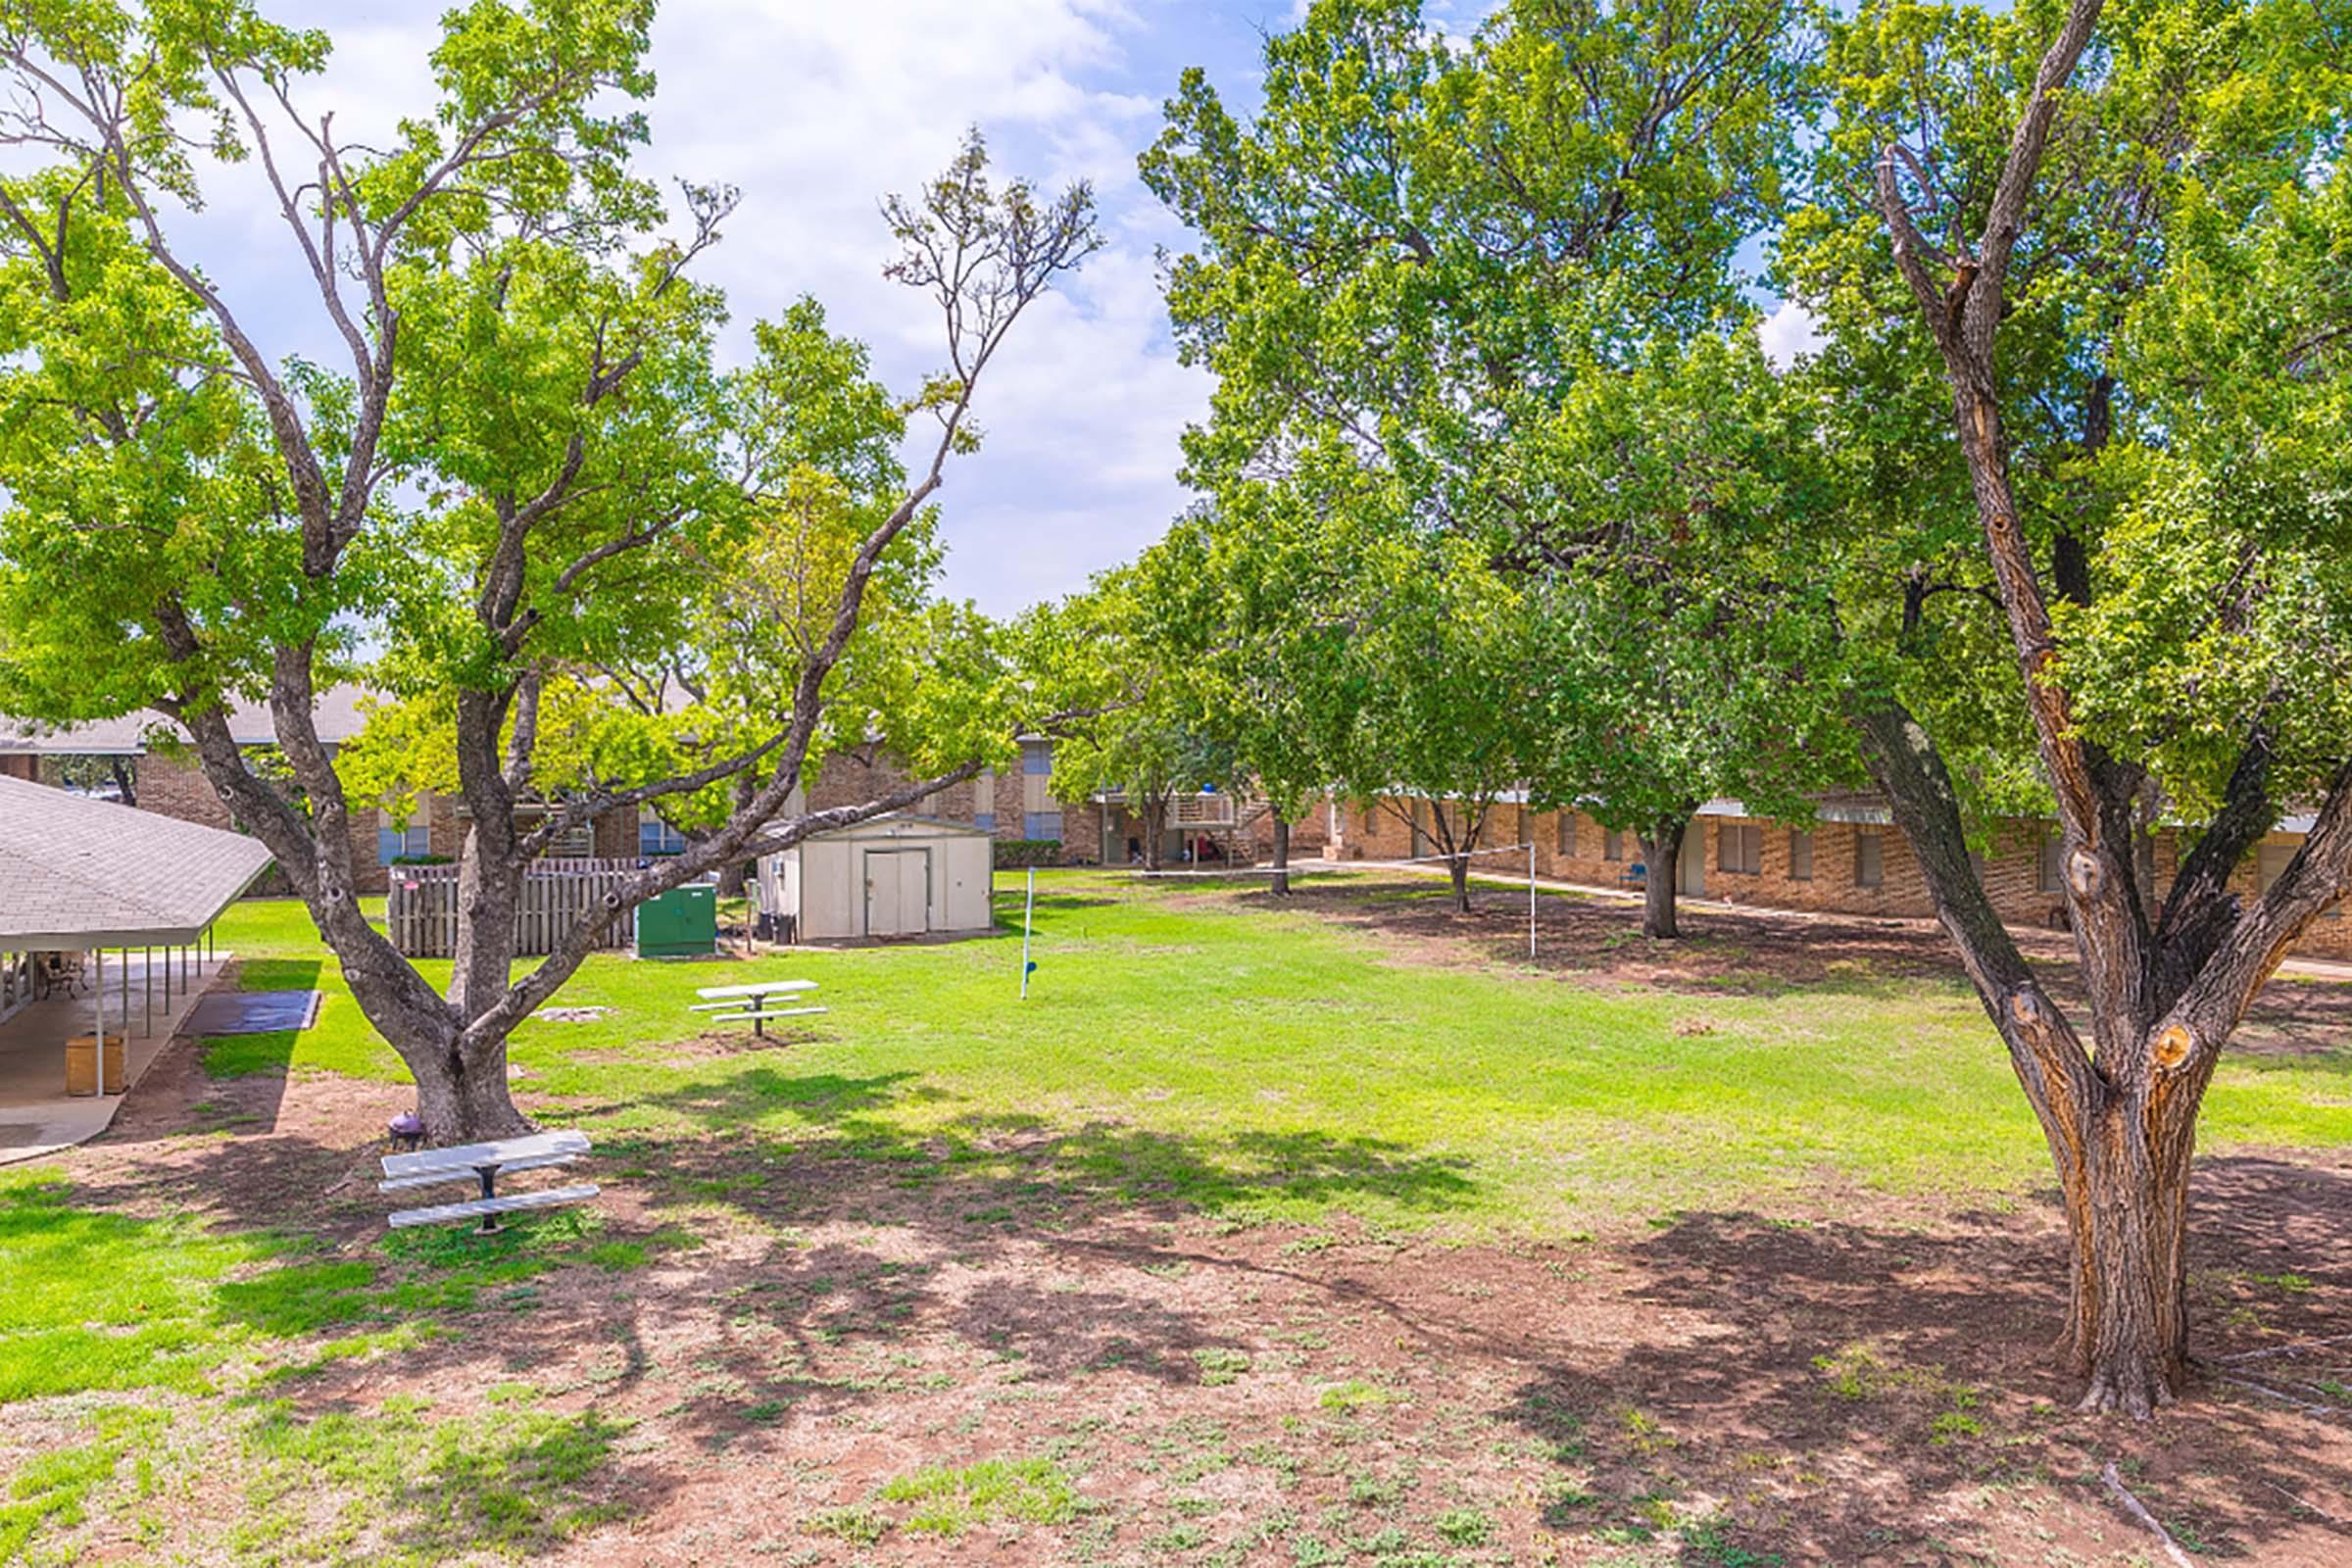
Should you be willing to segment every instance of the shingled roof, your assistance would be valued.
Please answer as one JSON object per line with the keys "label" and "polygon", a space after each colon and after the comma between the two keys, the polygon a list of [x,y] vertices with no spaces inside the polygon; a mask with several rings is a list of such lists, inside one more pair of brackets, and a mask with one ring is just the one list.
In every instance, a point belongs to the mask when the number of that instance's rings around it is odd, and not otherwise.
{"label": "shingled roof", "polygon": [[[0,755],[48,755],[141,756],[147,754],[150,733],[174,736],[185,743],[185,730],[158,712],[142,710],[126,715],[67,726],[47,726],[0,713]],[[358,704],[368,693],[358,685],[338,684],[319,692],[314,710],[314,721],[322,742],[332,747],[355,739],[366,726]],[[241,746],[276,744],[273,718],[266,704],[231,706],[227,715],[232,738]]]}
{"label": "shingled roof", "polygon": [[192,941],[269,866],[270,855],[251,837],[0,776],[0,950],[21,951],[164,946]]}

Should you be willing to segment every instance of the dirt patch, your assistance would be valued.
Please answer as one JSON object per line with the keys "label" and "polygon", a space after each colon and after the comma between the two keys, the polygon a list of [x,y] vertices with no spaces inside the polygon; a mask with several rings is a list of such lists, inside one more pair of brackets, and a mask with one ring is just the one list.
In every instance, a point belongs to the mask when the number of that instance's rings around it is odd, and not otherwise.
{"label": "dirt patch", "polygon": [[[2352,1550],[2352,1448],[2331,1385],[2352,1374],[2342,1304],[2352,1286],[2352,1163],[2235,1155],[2199,1171],[2192,1278],[2208,1367],[2182,1406],[2144,1428],[2074,1418],[2046,1351],[2062,1307],[2057,1227],[2048,1209],[1930,1215],[1825,1189],[1816,1221],[1694,1212],[1634,1237],[1556,1245],[1460,1246],[1338,1223],[1240,1229],[1177,1212],[1099,1200],[1055,1173],[1054,1138],[1007,1128],[983,1167],[873,1160],[848,1149],[713,1138],[612,1144],[596,1162],[608,1240],[693,1236],[627,1268],[564,1267],[516,1298],[443,1316],[437,1339],[322,1370],[276,1390],[302,1418],[424,1401],[437,1421],[497,1409],[491,1395],[626,1431],[596,1484],[616,1518],[541,1560],[589,1564],[763,1560],[1018,1561],[1193,1557],[1248,1562],[1372,1560],[1877,1564],[2152,1560],[2151,1544],[2097,1484],[2110,1459],[2160,1517],[2206,1555],[2271,1564],[2340,1564]],[[344,1258],[380,1251],[382,1203],[368,1179],[399,1089],[311,1077],[283,1086],[270,1125],[185,1132],[217,1108],[269,1102],[253,1079],[208,1084],[179,1060],[139,1088],[118,1131],[70,1159],[81,1202],[310,1234]],[[883,1494],[893,1481],[994,1459],[1033,1464],[1070,1490],[1049,1514],[933,1514]],[[234,1520],[239,1494],[200,1489],[182,1525],[190,1546]]]}

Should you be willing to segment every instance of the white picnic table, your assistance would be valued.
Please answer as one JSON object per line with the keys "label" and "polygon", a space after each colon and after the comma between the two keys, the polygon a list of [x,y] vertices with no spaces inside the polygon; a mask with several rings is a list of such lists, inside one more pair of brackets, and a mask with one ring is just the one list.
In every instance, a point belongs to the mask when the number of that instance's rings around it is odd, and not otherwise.
{"label": "white picnic table", "polygon": [[830,1010],[824,1006],[769,1007],[769,997],[789,997],[817,989],[817,982],[804,979],[780,979],[726,986],[698,988],[697,995],[706,1001],[690,1006],[689,1011],[713,1013],[712,1022],[754,1021],[756,1035],[763,1037],[763,1022],[778,1018],[821,1014]]}
{"label": "white picnic table", "polygon": [[390,1192],[459,1181],[476,1181],[480,1197],[470,1200],[401,1211],[388,1216],[390,1226],[400,1228],[479,1217],[483,1232],[497,1231],[499,1214],[583,1201],[599,1195],[599,1187],[589,1184],[502,1196],[495,1189],[500,1174],[569,1164],[590,1151],[589,1137],[574,1129],[383,1156],[379,1191]]}

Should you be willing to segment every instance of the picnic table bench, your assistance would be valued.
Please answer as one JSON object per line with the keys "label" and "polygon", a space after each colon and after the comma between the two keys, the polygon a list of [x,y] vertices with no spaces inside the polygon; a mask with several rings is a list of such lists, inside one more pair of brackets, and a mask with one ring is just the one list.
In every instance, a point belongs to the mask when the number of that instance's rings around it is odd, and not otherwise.
{"label": "picnic table bench", "polygon": [[500,1196],[495,1187],[500,1174],[569,1164],[590,1151],[588,1136],[568,1130],[517,1138],[383,1156],[379,1191],[391,1192],[460,1181],[476,1181],[480,1195],[473,1200],[395,1212],[389,1218],[390,1227],[399,1228],[479,1218],[482,1233],[499,1230],[499,1214],[557,1206],[596,1198],[600,1189],[587,1184]]}
{"label": "picnic table bench", "polygon": [[696,995],[707,1000],[690,1006],[689,1011],[714,1013],[713,1022],[753,1020],[756,1034],[763,1037],[765,1020],[826,1013],[825,1006],[769,1007],[768,997],[788,997],[815,990],[818,982],[795,979],[756,982],[729,986],[699,988]]}

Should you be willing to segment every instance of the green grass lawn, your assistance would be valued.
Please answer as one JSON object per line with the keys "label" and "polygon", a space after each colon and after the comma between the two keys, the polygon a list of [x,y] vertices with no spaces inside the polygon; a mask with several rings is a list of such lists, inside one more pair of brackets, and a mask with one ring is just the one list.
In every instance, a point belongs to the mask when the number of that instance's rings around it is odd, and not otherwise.
{"label": "green grass lawn", "polygon": [[[121,1174],[140,1151],[92,1150],[89,1169],[0,1170],[0,1561],[435,1562],[531,1559],[628,1510],[609,1487],[623,1454],[700,1468],[719,1458],[664,1424],[727,1398],[760,1431],[813,1391],[887,1390],[891,1408],[965,1378],[1000,1379],[1005,1410],[1044,1413],[1143,1344],[1031,1388],[985,1312],[963,1330],[978,1363],[920,1377],[893,1293],[936,1268],[842,1244],[800,1252],[800,1223],[877,1233],[930,1207],[951,1257],[1147,1206],[1244,1225],[1287,1220],[1282,1268],[1308,1277],[1349,1218],[1374,1235],[1420,1228],[1442,1245],[1531,1238],[1633,1252],[1641,1238],[1742,1210],[1786,1235],[1852,1217],[1857,1188],[1890,1196],[1901,1231],[2047,1185],[2046,1156],[1994,1037],[1962,986],[1846,965],[1819,985],[1773,984],[1732,962],[1724,985],[1617,985],[1530,968],[1471,940],[1416,944],[1223,891],[1148,889],[1115,877],[1042,877],[1034,987],[1020,1000],[1018,933],[950,945],[769,955],[752,962],[590,961],[559,1003],[612,1009],[592,1022],[528,1021],[514,1043],[525,1104],[596,1136],[595,1177],[637,1206],[567,1209],[484,1237],[458,1231],[385,1233],[365,1183],[336,1200],[279,1191],[267,1229],[198,1224],[201,1176],[151,1186]],[[945,1426],[929,1458],[785,1528],[855,1553],[885,1538],[1096,1528],[1063,1464],[1108,1417],[1097,1412],[1051,1447],[975,1451]],[[398,1084],[406,1073],[367,1024],[295,903],[241,904],[220,927],[249,988],[318,987],[327,1000],[315,1029],[209,1043],[216,1078],[285,1071]],[[2203,1148],[2352,1144],[2351,1053],[2311,1048],[2231,1058],[2214,1084]],[[497,1345],[560,1295],[566,1315],[550,1348],[587,1350],[561,1388],[526,1369],[437,1409],[407,1378],[441,1353]],[[1393,1385],[1412,1368],[1316,1360],[1312,1407],[1281,1417],[1318,1464],[1406,1406]],[[695,989],[765,975],[815,978],[830,1012],[765,1050],[688,1011]],[[1322,1350],[1316,1322],[1285,1316],[1249,1351],[1217,1342],[1177,1347],[1200,1389],[1235,1389]],[[623,1399],[640,1292],[709,1324],[750,1360],[698,1348]],[[1491,1515],[1432,1487],[1429,1552],[1364,1560],[1473,1562]],[[1341,1457],[1350,1509],[1399,1510],[1408,1480]],[[216,1174],[249,1154],[232,1126],[193,1125],[171,1144]],[[370,1153],[342,1134],[297,1157],[365,1174]],[[1145,1542],[1171,1560],[1206,1537],[1186,1518]],[[1443,890],[1381,885],[1366,900],[1408,906]],[[1588,1415],[1651,1445],[1640,1413]],[[1702,922],[1687,951],[1740,957]],[[364,1367],[368,1398],[317,1394]],[[729,1277],[747,1246],[767,1262]]]}
{"label": "green grass lawn", "polygon": [[[1436,966],[1310,913],[1275,913],[1227,894],[1170,894],[1122,881],[1069,873],[1041,879],[1032,994],[1018,998],[1018,933],[950,945],[774,955],[750,963],[592,958],[560,1001],[613,1009],[593,1023],[526,1022],[514,1039],[524,1089],[574,1102],[592,1133],[829,1139],[851,1152],[986,1164],[990,1141],[1014,1133],[1061,1134],[1065,1179],[1104,1198],[1165,1197],[1236,1216],[1308,1219],[1337,1206],[1377,1224],[1421,1221],[1542,1234],[1690,1208],[1791,1204],[1825,1184],[2001,1198],[2047,1181],[2046,1155],[1995,1037],[1961,985],[1848,973],[1829,985],[1699,992],[1588,985],[1509,964]],[[318,983],[330,998],[315,1030],[214,1044],[207,1063],[219,1074],[280,1064],[397,1081],[405,1073],[345,995],[297,904],[254,901],[222,920],[219,942],[245,956],[248,987]],[[2351,1053],[2230,1061],[2217,1078],[2203,1147],[2352,1144]],[[666,1044],[698,1032],[692,990],[779,973],[817,979],[829,1011],[789,1048],[724,1056],[673,1054]],[[1019,918],[1009,880],[999,916]]]}

